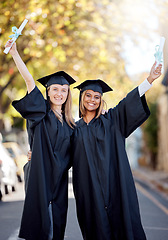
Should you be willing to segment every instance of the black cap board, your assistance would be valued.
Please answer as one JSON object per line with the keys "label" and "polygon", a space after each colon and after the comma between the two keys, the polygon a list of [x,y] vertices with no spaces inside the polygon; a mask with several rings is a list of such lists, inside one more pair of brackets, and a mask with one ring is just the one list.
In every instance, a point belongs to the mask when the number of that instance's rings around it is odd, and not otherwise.
{"label": "black cap board", "polygon": [[103,81],[103,80],[98,79],[96,80],[86,80],[79,85],[73,88],[76,88],[80,90],[82,92],[84,92],[86,90],[92,90],[96,92],[98,92],[102,94],[106,92],[112,91],[114,90]]}
{"label": "black cap board", "polygon": [[53,84],[58,84],[63,85],[65,84],[70,85],[76,82],[70,75],[63,71],[58,71],[58,72],[51,74],[47,76],[41,78],[36,81],[40,82],[45,88],[46,86],[46,88]]}

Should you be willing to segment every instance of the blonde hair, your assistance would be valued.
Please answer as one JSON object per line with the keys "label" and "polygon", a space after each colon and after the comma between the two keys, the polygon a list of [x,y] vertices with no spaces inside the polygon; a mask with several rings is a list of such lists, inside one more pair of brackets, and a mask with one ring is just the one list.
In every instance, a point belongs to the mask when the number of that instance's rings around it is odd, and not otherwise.
{"label": "blonde hair", "polygon": [[[67,124],[72,128],[74,128],[75,124],[74,119],[73,119],[71,111],[72,107],[72,98],[70,88],[68,85],[68,93],[67,98],[64,104],[62,104],[62,112],[64,113]],[[56,112],[54,112],[56,116],[61,123],[63,123],[62,117]],[[49,86],[47,89],[47,93],[50,88]],[[50,103],[50,101],[49,97],[47,97],[49,101]]]}
{"label": "blonde hair", "polygon": [[[84,98],[87,90],[86,90],[82,93],[81,97],[80,106],[81,117],[85,117],[86,115],[86,110],[84,106],[84,105],[83,101],[84,103]],[[102,113],[102,111],[104,107],[105,104],[106,106],[107,108],[107,106],[106,102],[102,99],[102,94],[100,97],[100,104],[96,111],[96,118],[98,118]]]}
{"label": "blonde hair", "polygon": [[73,128],[75,125],[74,119],[73,119],[71,111],[72,111],[72,98],[70,88],[68,85],[68,95],[66,101],[62,106],[62,111],[64,112],[66,121],[71,128]]}

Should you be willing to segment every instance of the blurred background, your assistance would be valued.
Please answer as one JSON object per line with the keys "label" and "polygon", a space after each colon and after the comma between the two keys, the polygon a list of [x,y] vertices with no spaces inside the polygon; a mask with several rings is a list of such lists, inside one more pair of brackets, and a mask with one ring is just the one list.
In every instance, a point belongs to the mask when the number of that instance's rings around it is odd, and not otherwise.
{"label": "blurred background", "polygon": [[[68,72],[78,83],[87,79],[95,79],[99,78],[104,80],[113,88],[113,92],[104,94],[104,98],[107,103],[108,108],[113,107],[132,89],[142,82],[148,75],[155,60],[154,56],[155,48],[160,42],[160,37],[163,36],[166,38],[164,49],[163,75],[153,84],[153,87],[146,94],[148,104],[151,111],[151,116],[140,129],[138,129],[128,139],[126,145],[132,169],[136,169],[139,167],[161,172],[168,173],[168,68],[168,29],[167,25],[168,19],[168,0],[74,0],[0,0],[0,72],[0,130],[1,136],[0,149],[0,159],[1,193],[4,194],[15,190],[15,181],[23,182],[23,173],[22,168],[26,161],[26,155],[29,148],[27,140],[26,123],[11,105],[11,101],[22,98],[26,93],[26,86],[13,61],[12,57],[3,53],[4,46],[9,37],[12,33],[12,27],[15,26],[18,28],[25,18],[29,20],[17,42],[17,48],[22,58],[29,70],[35,80],[45,75],[61,70]],[[12,167],[16,174],[12,173],[8,173],[8,178],[12,179],[11,181],[3,179],[4,159],[7,154],[11,166],[15,162],[16,168]],[[76,120],[78,119],[78,90],[72,89],[73,105],[73,115]],[[37,85],[45,96],[45,89],[37,83]],[[168,182],[168,178],[163,179]]]}

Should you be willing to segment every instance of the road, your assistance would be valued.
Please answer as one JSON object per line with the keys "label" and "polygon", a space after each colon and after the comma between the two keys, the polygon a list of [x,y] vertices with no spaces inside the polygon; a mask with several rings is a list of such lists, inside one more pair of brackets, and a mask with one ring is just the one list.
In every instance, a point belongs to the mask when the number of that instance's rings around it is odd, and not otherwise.
{"label": "road", "polygon": [[[164,195],[154,188],[148,185],[142,181],[136,180],[136,185],[140,207],[142,221],[148,240],[168,240],[168,196]],[[0,202],[0,240],[18,240],[17,236],[19,229],[21,214],[23,206],[24,195],[23,184],[18,184],[17,190],[16,192],[4,197],[3,202]],[[71,184],[69,184],[69,203],[68,218],[66,230],[65,235],[65,240],[82,240],[82,238],[77,221],[76,217],[75,208],[75,203]]]}
{"label": "road", "polygon": [[155,189],[151,189],[149,186],[142,182],[136,181],[136,185],[138,196],[142,221],[147,238],[147,240],[168,240],[168,196],[165,196],[156,190]]}

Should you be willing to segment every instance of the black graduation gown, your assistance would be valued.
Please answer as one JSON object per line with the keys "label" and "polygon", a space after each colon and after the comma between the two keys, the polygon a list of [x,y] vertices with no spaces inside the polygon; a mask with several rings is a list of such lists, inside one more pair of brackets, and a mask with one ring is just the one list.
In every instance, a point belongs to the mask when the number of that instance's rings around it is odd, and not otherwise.
{"label": "black graduation gown", "polygon": [[139,126],[147,119],[150,113],[145,100],[145,96],[139,97],[138,87],[131,92],[113,109],[109,109],[108,113],[92,120],[88,125],[81,118],[78,122],[73,134],[72,150],[73,154],[73,185],[76,202],[78,220],[83,236],[84,240],[146,240],[145,234],[141,224],[139,209],[136,191],[125,148],[125,139]]}
{"label": "black graduation gown", "polygon": [[48,208],[50,202],[52,202],[53,218],[53,240],[60,240],[64,239],[64,234],[66,222],[68,202],[68,170],[70,162],[70,137],[72,134],[72,130],[65,121],[62,124],[56,117],[52,110],[48,108],[48,102],[43,97],[43,96],[36,86],[32,92],[20,100],[12,103],[15,108],[24,118],[28,120],[28,132],[31,150],[32,150],[31,165],[29,171],[29,179],[27,183],[26,195],[25,200],[21,224],[19,237],[29,240],[48,240],[48,237],[51,226]]}

